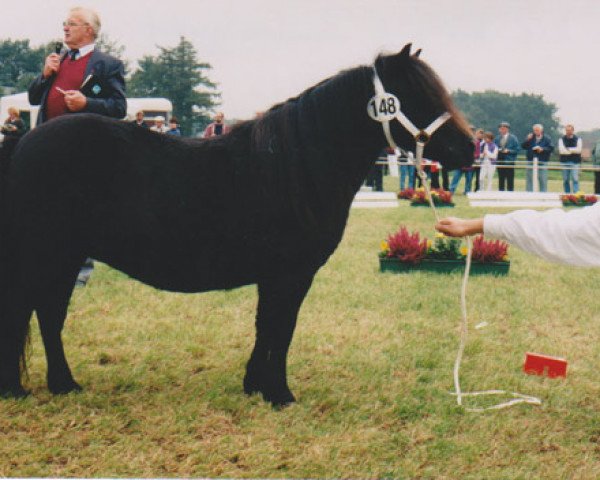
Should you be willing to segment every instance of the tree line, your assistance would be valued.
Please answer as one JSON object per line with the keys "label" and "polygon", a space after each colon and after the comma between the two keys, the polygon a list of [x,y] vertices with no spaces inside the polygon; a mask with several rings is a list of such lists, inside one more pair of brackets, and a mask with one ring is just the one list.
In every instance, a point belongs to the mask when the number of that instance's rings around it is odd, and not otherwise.
{"label": "tree line", "polygon": [[[190,134],[201,130],[210,122],[212,110],[217,106],[220,95],[207,73],[212,69],[210,63],[199,61],[196,49],[190,41],[183,36],[175,47],[158,47],[159,53],[155,55],[146,55],[138,61],[135,70],[130,71],[130,64],[124,58],[124,48],[103,33],[96,43],[99,49],[122,60],[126,68],[127,92],[128,97],[165,97],[173,103],[173,115],[178,119],[183,134]],[[17,92],[25,91],[33,79],[40,74],[46,56],[53,51],[60,40],[51,41],[36,47],[31,46],[29,40],[0,40],[0,96],[12,91]]]}
{"label": "tree line", "polygon": [[497,133],[499,122],[506,121],[511,124],[511,131],[521,142],[532,130],[532,125],[538,123],[543,125],[545,133],[554,140],[561,135],[559,119],[556,114],[557,106],[553,103],[545,101],[542,95],[525,93],[517,95],[504,93],[493,90],[469,93],[459,89],[451,94],[458,108],[462,111],[473,126]]}

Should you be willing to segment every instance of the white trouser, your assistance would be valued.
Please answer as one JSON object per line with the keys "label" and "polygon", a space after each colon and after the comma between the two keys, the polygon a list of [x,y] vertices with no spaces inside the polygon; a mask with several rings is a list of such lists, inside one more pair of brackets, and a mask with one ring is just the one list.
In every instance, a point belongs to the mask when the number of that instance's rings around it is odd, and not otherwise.
{"label": "white trouser", "polygon": [[480,173],[480,186],[482,190],[488,191],[492,190],[492,182],[494,174],[496,169],[496,165],[491,163],[490,159],[484,158],[481,164]]}

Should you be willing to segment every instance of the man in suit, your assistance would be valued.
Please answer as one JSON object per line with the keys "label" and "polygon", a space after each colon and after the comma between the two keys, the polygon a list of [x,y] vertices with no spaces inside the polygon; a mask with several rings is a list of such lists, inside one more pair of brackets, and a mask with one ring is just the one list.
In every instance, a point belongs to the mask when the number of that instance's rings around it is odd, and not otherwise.
{"label": "man in suit", "polygon": [[[520,146],[517,138],[514,134],[510,133],[510,124],[507,122],[501,122],[499,126],[499,134],[496,136],[495,141],[499,148],[497,166],[498,164],[499,186],[499,191],[514,191],[514,168],[515,162]],[[507,165],[507,169],[502,167]]]}
{"label": "man in suit", "polygon": [[29,102],[33,105],[41,105],[38,117],[39,124],[64,114],[80,112],[95,113],[115,118],[124,118],[126,110],[124,67],[121,61],[98,50],[94,45],[100,29],[100,20],[96,12],[87,8],[77,7],[70,10],[68,17],[63,23],[64,43],[69,49],[60,53],[52,53],[46,58],[42,74],[33,80],[28,90]]}
{"label": "man in suit", "polygon": [[[119,119],[124,117],[126,113],[124,66],[120,60],[104,53],[95,48],[95,42],[101,27],[100,18],[96,12],[88,8],[76,7],[69,11],[68,18],[63,22],[64,44],[68,47],[67,51],[52,53],[46,58],[42,73],[29,85],[28,94],[30,105],[40,105],[37,121],[37,125],[65,114],[78,113],[94,113]],[[93,270],[93,260],[87,259],[77,279],[77,285],[81,286],[85,285]]]}

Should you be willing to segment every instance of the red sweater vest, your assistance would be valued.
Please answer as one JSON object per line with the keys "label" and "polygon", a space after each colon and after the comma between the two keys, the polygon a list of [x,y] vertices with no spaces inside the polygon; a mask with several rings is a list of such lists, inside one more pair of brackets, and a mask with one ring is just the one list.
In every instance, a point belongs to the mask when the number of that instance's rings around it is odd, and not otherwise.
{"label": "red sweater vest", "polygon": [[48,94],[46,101],[46,120],[62,115],[68,112],[64,99],[64,95],[54,87],[58,87],[64,90],[79,90],[82,83],[85,70],[88,62],[91,56],[91,51],[90,53],[76,60],[72,60],[68,57],[63,60],[57,75]]}

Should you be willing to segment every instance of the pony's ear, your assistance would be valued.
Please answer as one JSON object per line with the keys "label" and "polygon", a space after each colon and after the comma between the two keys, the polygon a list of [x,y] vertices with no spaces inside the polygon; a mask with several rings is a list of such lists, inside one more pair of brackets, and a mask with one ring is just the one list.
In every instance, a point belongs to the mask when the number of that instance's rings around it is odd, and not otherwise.
{"label": "pony's ear", "polygon": [[397,59],[401,60],[408,59],[410,55],[410,51],[412,46],[412,43],[407,43],[403,48],[396,56]]}
{"label": "pony's ear", "polygon": [[422,49],[420,48],[412,55],[416,58],[418,58],[422,52]]}

